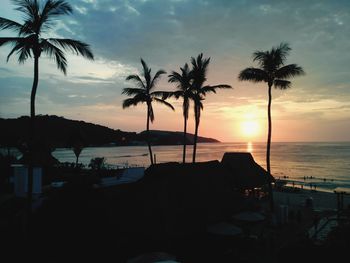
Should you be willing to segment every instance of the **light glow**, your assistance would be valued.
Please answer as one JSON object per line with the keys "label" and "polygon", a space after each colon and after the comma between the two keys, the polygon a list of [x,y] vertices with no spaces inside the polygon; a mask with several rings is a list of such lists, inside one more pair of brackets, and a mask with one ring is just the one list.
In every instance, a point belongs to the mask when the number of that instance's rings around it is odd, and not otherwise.
{"label": "light glow", "polygon": [[259,133],[259,126],[258,122],[253,120],[248,120],[250,121],[245,121],[241,123],[241,127],[243,136],[248,137],[254,137],[258,135]]}

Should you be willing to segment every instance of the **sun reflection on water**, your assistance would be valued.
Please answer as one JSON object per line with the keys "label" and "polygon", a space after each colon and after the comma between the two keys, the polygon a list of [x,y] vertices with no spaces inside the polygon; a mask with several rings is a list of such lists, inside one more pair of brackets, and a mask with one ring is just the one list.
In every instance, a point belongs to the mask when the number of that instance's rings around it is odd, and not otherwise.
{"label": "sun reflection on water", "polygon": [[248,152],[252,153],[253,151],[253,146],[252,142],[247,142],[247,152]]}

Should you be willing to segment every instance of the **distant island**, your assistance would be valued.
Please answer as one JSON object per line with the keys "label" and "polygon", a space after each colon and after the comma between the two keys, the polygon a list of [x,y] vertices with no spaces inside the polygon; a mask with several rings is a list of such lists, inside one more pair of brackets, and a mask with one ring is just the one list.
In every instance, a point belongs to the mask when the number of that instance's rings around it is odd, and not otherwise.
{"label": "distant island", "polygon": [[[39,140],[44,141],[52,147],[61,148],[70,147],[72,139],[78,137],[83,141],[85,146],[120,146],[145,145],[146,133],[145,131],[139,133],[122,131],[118,129],[116,130],[100,125],[89,123],[82,121],[72,120],[57,116],[39,115],[36,118],[35,127],[36,135]],[[6,119],[0,118],[0,147],[16,147],[19,143],[27,140],[29,136],[30,119],[27,115],[14,119]],[[164,131],[156,130],[151,130],[151,140],[153,145],[179,145],[183,144],[183,132]],[[198,142],[203,143],[215,143],[220,141],[212,138],[198,137]],[[187,134],[187,144],[193,144],[193,134]]]}

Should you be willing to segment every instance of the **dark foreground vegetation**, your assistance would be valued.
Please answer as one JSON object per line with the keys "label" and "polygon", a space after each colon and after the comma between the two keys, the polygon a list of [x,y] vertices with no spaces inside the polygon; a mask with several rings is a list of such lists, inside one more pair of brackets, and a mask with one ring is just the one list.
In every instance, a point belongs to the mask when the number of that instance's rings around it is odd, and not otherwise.
{"label": "dark foreground vegetation", "polygon": [[[202,167],[197,174],[192,168],[193,164],[184,164],[184,173],[179,174],[175,164],[168,164],[173,172],[165,173],[166,167],[161,165],[146,170],[145,177],[138,182],[101,188],[95,186],[103,176],[118,176],[118,170],[78,170],[74,168],[58,168],[56,176],[67,181],[63,188],[44,187],[42,202],[33,212],[30,231],[26,232],[26,200],[19,198],[2,199],[0,207],[1,215],[0,233],[3,241],[1,257],[10,259],[5,262],[19,262],[23,260],[41,262],[125,262],[139,255],[155,252],[163,252],[175,255],[178,262],[293,262],[335,260],[347,255],[350,242],[350,226],[345,223],[332,232],[324,244],[316,246],[304,233],[313,225],[309,219],[312,211],[306,209],[302,213],[302,218],[296,219],[291,212],[288,225],[272,225],[267,213],[267,220],[258,225],[242,224],[233,221],[232,215],[240,211],[266,211],[268,200],[264,198],[259,200],[245,195],[233,188],[229,178],[217,174],[221,169],[216,162],[210,162]],[[235,237],[215,236],[207,232],[207,225],[222,221],[231,222],[245,230],[244,234]]]}

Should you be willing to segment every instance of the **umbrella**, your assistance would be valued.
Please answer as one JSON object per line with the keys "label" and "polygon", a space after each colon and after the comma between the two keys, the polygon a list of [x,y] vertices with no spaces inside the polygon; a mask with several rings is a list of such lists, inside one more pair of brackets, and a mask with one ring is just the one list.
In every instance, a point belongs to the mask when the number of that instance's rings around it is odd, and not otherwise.
{"label": "umbrella", "polygon": [[221,223],[214,224],[207,227],[207,232],[212,234],[226,236],[234,236],[238,235],[242,233],[242,229],[232,224],[224,222],[219,222]]}
{"label": "umbrella", "polygon": [[242,212],[237,214],[233,216],[233,218],[240,221],[249,222],[253,223],[254,222],[259,222],[265,220],[265,217],[261,214],[256,212],[246,211],[247,212]]}

